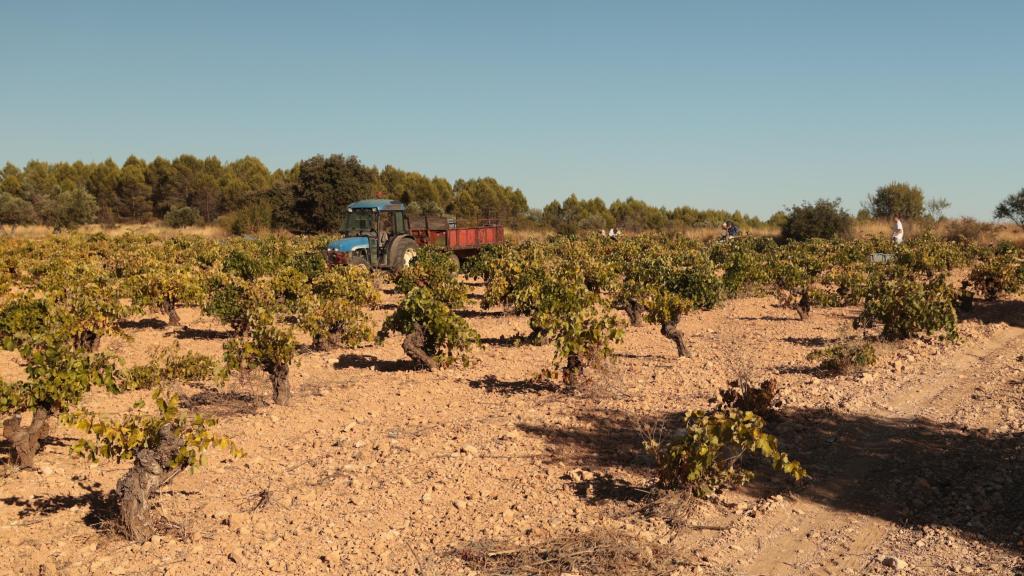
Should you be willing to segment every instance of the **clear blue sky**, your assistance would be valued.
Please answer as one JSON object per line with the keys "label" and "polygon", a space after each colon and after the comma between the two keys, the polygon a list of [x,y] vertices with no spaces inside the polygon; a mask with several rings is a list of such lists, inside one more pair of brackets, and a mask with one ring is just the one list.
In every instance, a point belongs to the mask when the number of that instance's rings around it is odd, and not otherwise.
{"label": "clear blue sky", "polygon": [[3,2],[0,30],[0,162],[123,159],[128,156],[216,155],[228,161],[251,153],[276,169],[315,154],[355,154],[367,163],[400,167],[449,178],[491,176],[522,189],[535,207],[572,193],[611,200],[631,195],[656,204],[737,209],[766,216],[784,206],[821,197],[840,197],[855,210],[874,188],[891,180],[907,180],[953,202],[949,213],[988,218],[996,202],[1024,185],[1024,1],[907,1],[537,2],[437,2]]}

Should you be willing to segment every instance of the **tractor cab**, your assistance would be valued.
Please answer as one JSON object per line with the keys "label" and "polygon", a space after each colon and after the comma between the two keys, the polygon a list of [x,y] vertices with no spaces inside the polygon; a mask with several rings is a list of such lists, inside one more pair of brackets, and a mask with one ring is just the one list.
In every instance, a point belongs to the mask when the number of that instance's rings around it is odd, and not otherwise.
{"label": "tractor cab", "polygon": [[370,199],[352,203],[348,206],[345,221],[342,229],[343,237],[328,244],[326,255],[328,264],[361,264],[373,268],[401,268],[412,256],[404,253],[412,249],[413,255],[416,245],[415,240],[410,238],[404,203],[385,199]]}

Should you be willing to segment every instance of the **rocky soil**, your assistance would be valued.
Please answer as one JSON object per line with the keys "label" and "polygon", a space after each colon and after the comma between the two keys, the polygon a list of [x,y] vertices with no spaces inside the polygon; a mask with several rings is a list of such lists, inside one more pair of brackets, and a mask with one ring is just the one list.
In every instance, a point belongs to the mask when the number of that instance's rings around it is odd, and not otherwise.
{"label": "rocky soil", "polygon": [[[762,575],[813,574],[1022,574],[1024,565],[1024,302],[990,303],[961,323],[961,340],[882,344],[877,364],[863,375],[828,378],[814,374],[808,352],[852,331],[853,309],[816,310],[805,322],[767,297],[731,301],[716,310],[688,315],[680,324],[693,357],[675,358],[674,345],[653,326],[629,327],[611,366],[584,389],[568,394],[537,378],[553,357],[550,346],[512,346],[504,337],[528,331],[526,319],[473,309],[466,316],[484,338],[472,365],[432,373],[412,370],[395,336],[382,345],[332,353],[303,353],[291,376],[296,397],[290,407],[269,405],[269,384],[259,375],[226,386],[182,390],[193,408],[220,418],[219,431],[234,438],[247,455],[237,460],[215,450],[204,467],[178,477],[157,499],[167,526],[146,544],[128,543],[111,532],[109,494],[130,463],[86,462],[68,455],[77,433],[61,425],[32,469],[17,470],[0,459],[0,574],[468,574],[487,569],[467,560],[472,550],[524,550],[600,531],[658,556],[660,573]],[[652,490],[653,473],[642,449],[643,436],[684,410],[706,407],[719,389],[743,373],[756,381],[772,377],[782,385],[783,415],[769,425],[787,451],[805,465],[813,478],[796,485],[764,469],[753,484],[700,501]],[[156,347],[172,345],[219,356],[225,332],[216,324],[185,309],[181,330],[144,318],[105,344],[131,364],[144,362]],[[114,396],[95,391],[86,400],[88,408],[109,414],[124,410],[145,392]],[[0,377],[13,378],[20,372],[13,354],[0,355]],[[615,568],[615,573],[651,571],[639,566]]]}

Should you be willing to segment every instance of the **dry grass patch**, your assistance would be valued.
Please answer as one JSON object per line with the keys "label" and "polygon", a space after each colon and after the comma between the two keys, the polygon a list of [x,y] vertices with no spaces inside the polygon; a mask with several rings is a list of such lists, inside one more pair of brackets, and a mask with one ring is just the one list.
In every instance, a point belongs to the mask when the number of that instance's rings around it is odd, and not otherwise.
{"label": "dry grass patch", "polygon": [[671,573],[684,563],[677,559],[678,552],[669,546],[647,541],[623,530],[599,528],[586,533],[569,535],[546,542],[528,546],[510,546],[492,541],[475,542],[457,551],[458,557],[469,567],[484,575],[523,576],[561,576],[567,574],[662,575]]}

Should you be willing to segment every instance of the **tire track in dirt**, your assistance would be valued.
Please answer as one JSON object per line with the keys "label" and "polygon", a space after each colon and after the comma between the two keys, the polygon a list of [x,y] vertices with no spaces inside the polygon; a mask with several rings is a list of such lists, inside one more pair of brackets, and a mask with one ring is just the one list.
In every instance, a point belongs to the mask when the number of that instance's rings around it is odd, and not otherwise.
{"label": "tire track in dirt", "polygon": [[[878,548],[894,525],[891,519],[900,517],[902,502],[885,500],[884,485],[893,481],[886,459],[895,456],[894,439],[870,434],[870,430],[845,430],[846,426],[836,426],[821,469],[811,471],[817,477],[795,496],[791,507],[775,507],[748,530],[738,530],[740,536],[731,542],[727,536],[711,543],[711,549],[729,549],[731,554],[720,565],[726,573],[763,576],[860,574],[868,570]],[[869,402],[876,406],[848,415],[905,426],[912,421],[923,419],[936,423],[956,422],[956,415],[970,399],[977,382],[994,380],[1004,371],[1006,358],[1017,356],[1008,352],[1024,349],[1024,329],[1002,326],[996,334],[966,345],[924,367],[918,374],[896,374],[894,385],[880,390],[873,386],[849,400],[875,400],[872,395],[882,392],[881,402]],[[871,503],[860,507],[872,509],[873,514],[833,507],[834,501]]]}

